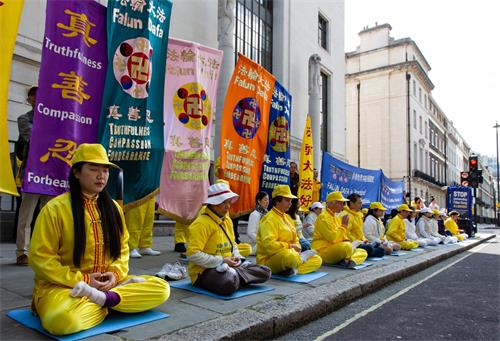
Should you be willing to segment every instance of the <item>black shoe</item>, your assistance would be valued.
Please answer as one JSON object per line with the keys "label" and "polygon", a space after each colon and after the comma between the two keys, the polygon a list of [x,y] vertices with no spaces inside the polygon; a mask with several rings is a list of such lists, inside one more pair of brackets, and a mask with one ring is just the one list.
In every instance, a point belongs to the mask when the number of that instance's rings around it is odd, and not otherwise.
{"label": "black shoe", "polygon": [[174,251],[177,252],[183,253],[186,252],[186,248],[184,243],[177,243],[176,245],[175,243]]}
{"label": "black shoe", "polygon": [[290,269],[292,268],[288,269],[277,274],[285,277],[290,277],[296,275],[297,273],[298,272],[294,269]]}

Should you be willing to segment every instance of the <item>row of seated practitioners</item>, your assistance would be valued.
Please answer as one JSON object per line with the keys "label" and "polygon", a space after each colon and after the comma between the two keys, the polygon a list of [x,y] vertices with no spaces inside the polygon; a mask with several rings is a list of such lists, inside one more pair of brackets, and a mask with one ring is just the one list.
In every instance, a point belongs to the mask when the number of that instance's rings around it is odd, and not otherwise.
{"label": "row of seated practitioners", "polygon": [[[451,212],[445,224],[451,236],[439,234],[435,213],[428,209],[421,212],[422,216],[416,227],[411,217],[415,215],[415,211],[404,204],[398,207],[398,213],[388,224],[387,233],[381,218],[387,210],[378,202],[372,202],[366,216],[362,213],[362,197],[355,193],[344,199],[342,192],[331,192],[326,199],[326,208],[320,203],[313,204],[310,213],[303,224],[297,214],[297,197],[293,195],[288,185],[277,185],[272,192],[272,209],[268,211],[269,199],[266,193],[260,192],[256,198],[256,210],[250,214],[247,233],[251,243],[235,243],[232,221],[229,216],[230,206],[238,200],[239,195],[231,191],[226,181],[221,180],[209,187],[207,200],[198,217],[188,228],[188,242],[187,255],[189,259],[188,270],[192,284],[221,295],[229,295],[245,285],[267,281],[273,273],[287,276],[310,273],[321,267],[322,263],[343,265],[352,268],[364,262],[367,257],[379,257],[401,249],[408,250],[422,246],[454,242],[467,236],[461,234],[456,223],[459,213]],[[256,264],[245,261],[245,257],[251,254],[256,254]],[[311,241],[304,237],[305,233],[312,236]]]}
{"label": "row of seated practitioners", "polygon": [[[171,294],[168,282],[153,276],[134,276],[129,274],[129,262],[128,233],[122,209],[110,196],[105,189],[109,176],[109,167],[118,167],[110,162],[104,148],[99,144],[80,144],[73,157],[69,181],[70,190],[47,203],[39,214],[31,241],[29,262],[36,276],[32,301],[32,311],[39,316],[42,326],[53,335],[65,335],[81,331],[97,325],[103,321],[110,309],[127,313],[141,312],[163,304]],[[242,255],[249,255],[253,250],[250,244],[236,244],[231,220],[228,213],[230,207],[239,197],[229,189],[228,183],[220,182],[209,187],[208,197],[197,218],[189,227],[188,247],[189,265],[188,271],[193,284],[219,294],[227,295],[248,284],[265,282],[274,273],[291,274],[312,272],[324,263],[361,264],[369,254],[386,253],[398,248],[414,247],[404,235],[405,227],[404,222],[409,210],[406,205],[401,206],[399,215],[392,220],[387,235],[380,218],[385,209],[378,203],[372,203],[370,212],[363,225],[357,202],[351,202],[343,213],[345,199],[340,192],[334,192],[327,196],[327,208],[315,220],[311,251],[302,249],[296,223],[287,212],[295,198],[288,186],[277,186],[272,193],[273,207],[267,214],[263,207],[257,209],[262,214],[255,240],[258,265],[245,261]]]}

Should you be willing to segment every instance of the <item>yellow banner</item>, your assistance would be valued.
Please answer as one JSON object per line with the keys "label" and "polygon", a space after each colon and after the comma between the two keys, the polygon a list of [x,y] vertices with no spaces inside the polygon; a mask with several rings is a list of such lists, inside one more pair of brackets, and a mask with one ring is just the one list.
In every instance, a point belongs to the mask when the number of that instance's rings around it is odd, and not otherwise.
{"label": "yellow banner", "polygon": [[311,119],[309,115],[307,115],[306,124],[304,131],[301,150],[299,166],[299,173],[300,179],[298,192],[299,202],[300,204],[299,211],[308,211],[312,203],[314,179],[313,150],[313,143],[311,123]]}
{"label": "yellow banner", "polygon": [[24,0],[0,0],[0,95],[0,187],[0,192],[17,196],[19,195],[17,191],[10,159],[10,153],[8,141],[7,112],[8,90],[12,57],[19,23]]}

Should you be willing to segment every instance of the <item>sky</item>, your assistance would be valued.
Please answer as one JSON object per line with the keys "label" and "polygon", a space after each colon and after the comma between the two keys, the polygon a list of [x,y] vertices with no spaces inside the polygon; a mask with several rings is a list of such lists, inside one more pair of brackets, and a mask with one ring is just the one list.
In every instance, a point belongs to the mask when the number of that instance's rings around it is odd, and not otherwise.
{"label": "sky", "polygon": [[496,141],[494,125],[497,120],[500,124],[500,48],[500,0],[418,0],[345,0],[345,52],[354,51],[359,44],[359,32],[365,26],[374,27],[376,22],[380,24],[389,23],[392,27],[391,36],[396,39],[408,37],[414,40],[431,66],[431,70],[428,74],[435,87],[432,94],[438,105],[455,126],[474,152],[496,157]]}

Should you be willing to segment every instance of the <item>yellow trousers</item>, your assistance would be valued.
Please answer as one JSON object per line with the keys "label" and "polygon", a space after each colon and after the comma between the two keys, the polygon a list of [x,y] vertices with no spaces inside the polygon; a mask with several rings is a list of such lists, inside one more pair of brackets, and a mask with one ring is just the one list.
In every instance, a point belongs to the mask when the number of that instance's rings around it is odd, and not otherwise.
{"label": "yellow trousers", "polygon": [[299,253],[292,249],[284,249],[275,254],[269,258],[266,262],[262,264],[268,266],[272,271],[272,273],[276,274],[284,271],[290,269],[297,269],[299,274],[304,274],[312,272],[316,270],[321,267],[322,261],[320,256],[316,255],[309,258],[306,262],[302,263],[302,261]]}
{"label": "yellow trousers", "polygon": [[187,242],[188,236],[188,230],[189,224],[184,224],[177,221],[176,220],[174,227],[174,243],[176,244],[181,243],[185,244]]}
{"label": "yellow trousers", "polygon": [[355,261],[354,262],[358,265],[364,262],[368,255],[366,251],[358,248],[353,251],[352,248],[352,244],[349,242],[340,242],[342,243],[337,243],[322,249],[318,250],[318,254],[326,264],[336,264],[346,259]]}
{"label": "yellow trousers", "polygon": [[152,231],[154,222],[155,204],[155,197],[152,197],[151,199],[139,206],[130,209],[125,212],[125,218],[127,227],[129,234],[129,240],[128,242],[130,250],[138,248],[150,248],[152,245]]}
{"label": "yellow trousers", "polygon": [[241,243],[237,245],[238,247],[239,253],[240,251],[241,256],[246,257],[248,257],[252,252],[252,247],[250,244],[246,243]]}
{"label": "yellow trousers", "polygon": [[414,249],[419,247],[419,246],[418,242],[414,241],[401,241],[403,242],[398,242],[402,250],[409,250]]}
{"label": "yellow trousers", "polygon": [[[86,297],[75,298],[70,296],[71,288],[64,287],[53,285],[48,285],[35,289],[33,300],[33,306],[40,318],[42,326],[49,332],[54,335],[64,335],[74,333],[91,328],[99,324],[104,320],[108,313],[108,308],[104,308],[92,302]],[[121,299],[120,303],[110,309],[126,313],[135,313],[149,310],[158,306],[165,302],[168,298],[170,294],[170,289],[167,282],[159,278],[152,276],[142,275],[144,276],[130,276],[125,279],[126,280],[132,277],[142,277],[146,281],[137,283],[131,283],[110,289],[119,295]]]}

